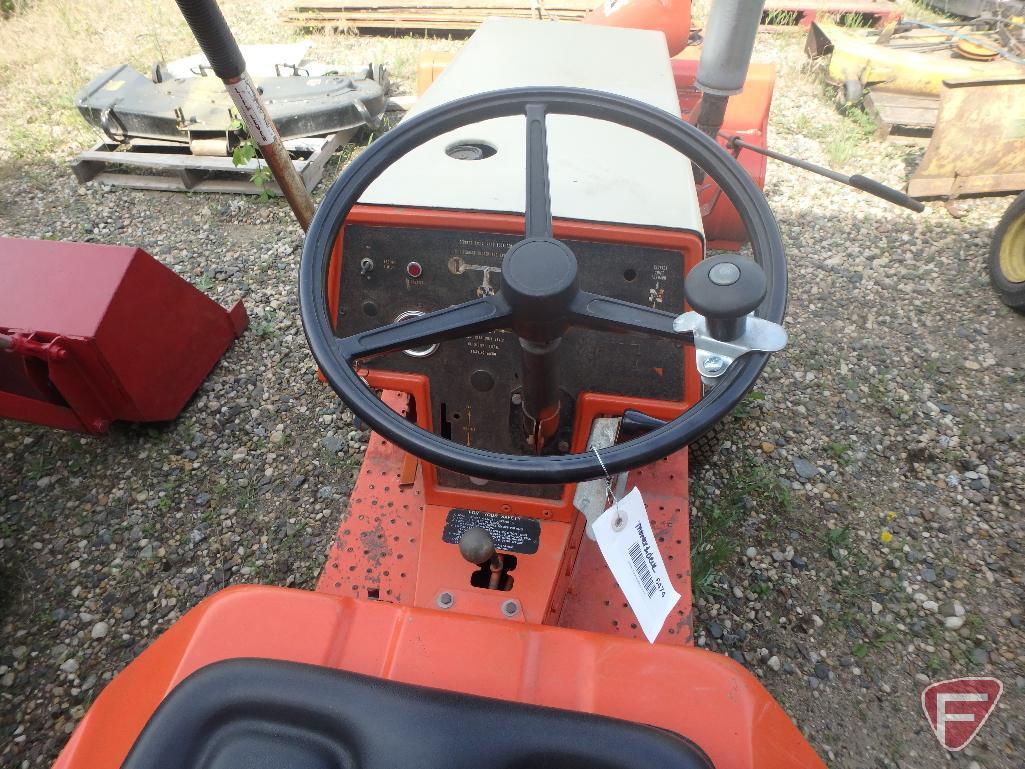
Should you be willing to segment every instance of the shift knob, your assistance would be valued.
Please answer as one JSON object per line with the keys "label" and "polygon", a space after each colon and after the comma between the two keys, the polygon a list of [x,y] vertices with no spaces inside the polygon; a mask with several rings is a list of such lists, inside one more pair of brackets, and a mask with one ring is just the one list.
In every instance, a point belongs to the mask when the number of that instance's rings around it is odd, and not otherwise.
{"label": "shift knob", "polygon": [[767,292],[767,279],[761,267],[751,259],[737,255],[727,255],[703,259],[687,275],[684,288],[686,300],[695,311],[705,317],[710,335],[721,341],[731,341],[742,335],[745,329],[745,317],[760,305]]}
{"label": "shift knob", "polygon": [[474,564],[483,564],[491,560],[496,555],[496,546],[492,537],[484,528],[473,526],[467,529],[460,538],[459,543],[460,553],[464,559]]}

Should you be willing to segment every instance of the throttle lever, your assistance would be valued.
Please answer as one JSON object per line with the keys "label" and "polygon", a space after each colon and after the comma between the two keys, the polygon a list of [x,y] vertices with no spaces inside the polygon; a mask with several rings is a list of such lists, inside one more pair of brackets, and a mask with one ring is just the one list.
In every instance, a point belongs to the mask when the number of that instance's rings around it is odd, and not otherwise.
{"label": "throttle lever", "polygon": [[691,332],[696,352],[696,364],[704,384],[710,387],[724,374],[734,360],[751,351],[776,352],[787,344],[787,332],[779,325],[754,315],[754,311],[762,302],[767,292],[767,279],[762,269],[755,261],[737,255],[704,258],[686,276],[684,289],[686,300],[694,310],[678,316],[672,326],[677,333]]}
{"label": "throttle lever", "polygon": [[868,193],[901,207],[920,213],[926,208],[924,204],[901,191],[859,174],[849,175],[837,172],[806,160],[796,158],[743,141],[737,136],[731,136],[720,133],[731,150],[745,149],[827,178],[837,182]]}

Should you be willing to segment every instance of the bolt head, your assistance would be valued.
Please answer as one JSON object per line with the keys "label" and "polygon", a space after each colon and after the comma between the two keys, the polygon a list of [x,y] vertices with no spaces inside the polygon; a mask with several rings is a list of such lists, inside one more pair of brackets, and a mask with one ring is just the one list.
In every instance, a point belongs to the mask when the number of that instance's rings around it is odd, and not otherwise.
{"label": "bolt head", "polygon": [[514,600],[505,600],[501,606],[501,610],[504,615],[508,617],[515,617],[519,612],[519,604]]}
{"label": "bolt head", "polygon": [[722,372],[726,367],[726,360],[719,356],[710,356],[704,359],[702,366],[703,373],[710,375],[716,375]]}
{"label": "bolt head", "polygon": [[439,608],[446,609],[450,608],[454,603],[454,596],[449,592],[446,591],[439,594],[436,600],[436,603]]}

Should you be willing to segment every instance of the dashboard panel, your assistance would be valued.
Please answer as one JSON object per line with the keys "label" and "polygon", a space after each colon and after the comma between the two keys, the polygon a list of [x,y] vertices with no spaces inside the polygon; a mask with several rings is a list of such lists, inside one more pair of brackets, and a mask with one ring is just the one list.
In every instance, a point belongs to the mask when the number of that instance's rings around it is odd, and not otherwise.
{"label": "dashboard panel", "polygon": [[[437,310],[497,291],[501,285],[501,261],[507,249],[521,238],[513,235],[450,229],[349,224],[343,228],[335,333],[340,337],[375,328],[414,314]],[[432,422],[437,433],[465,445],[511,454],[525,453],[522,436],[513,423],[518,414],[515,404],[520,384],[519,344],[513,332],[501,331],[443,343],[431,348],[394,353],[373,359],[373,369],[426,375],[430,379]],[[623,335],[576,328],[568,330],[560,347],[559,378],[564,397],[564,423],[572,428],[572,405],[578,393],[587,391],[680,402],[684,396],[684,352],[671,341],[636,335]],[[580,286],[584,290],[668,311],[683,311],[684,260],[682,251],[667,248],[565,239],[578,261]],[[439,468],[439,481],[446,486],[465,487],[472,480]],[[531,496],[557,497],[560,490],[538,487]]]}

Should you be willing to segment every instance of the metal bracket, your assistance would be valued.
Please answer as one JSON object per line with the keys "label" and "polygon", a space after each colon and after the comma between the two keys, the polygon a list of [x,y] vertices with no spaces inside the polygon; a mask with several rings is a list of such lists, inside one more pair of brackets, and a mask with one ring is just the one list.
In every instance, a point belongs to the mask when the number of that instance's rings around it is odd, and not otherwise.
{"label": "metal bracket", "polygon": [[774,352],[786,347],[788,336],[782,326],[750,314],[745,317],[744,332],[736,339],[729,341],[718,340],[709,334],[705,317],[692,310],[676,318],[672,326],[676,332],[692,332],[696,353],[696,364],[704,384],[710,387],[724,374],[736,359],[751,351]]}
{"label": "metal bracket", "polygon": [[[587,521],[586,533],[589,538],[595,540],[592,524],[609,506],[607,480],[603,477],[578,483],[574,497],[574,507],[582,513]],[[618,417],[602,417],[594,420],[588,440],[587,451],[594,449],[600,450],[612,447],[616,443],[622,419]],[[614,493],[617,498],[624,497],[628,473],[624,472],[614,476]]]}

